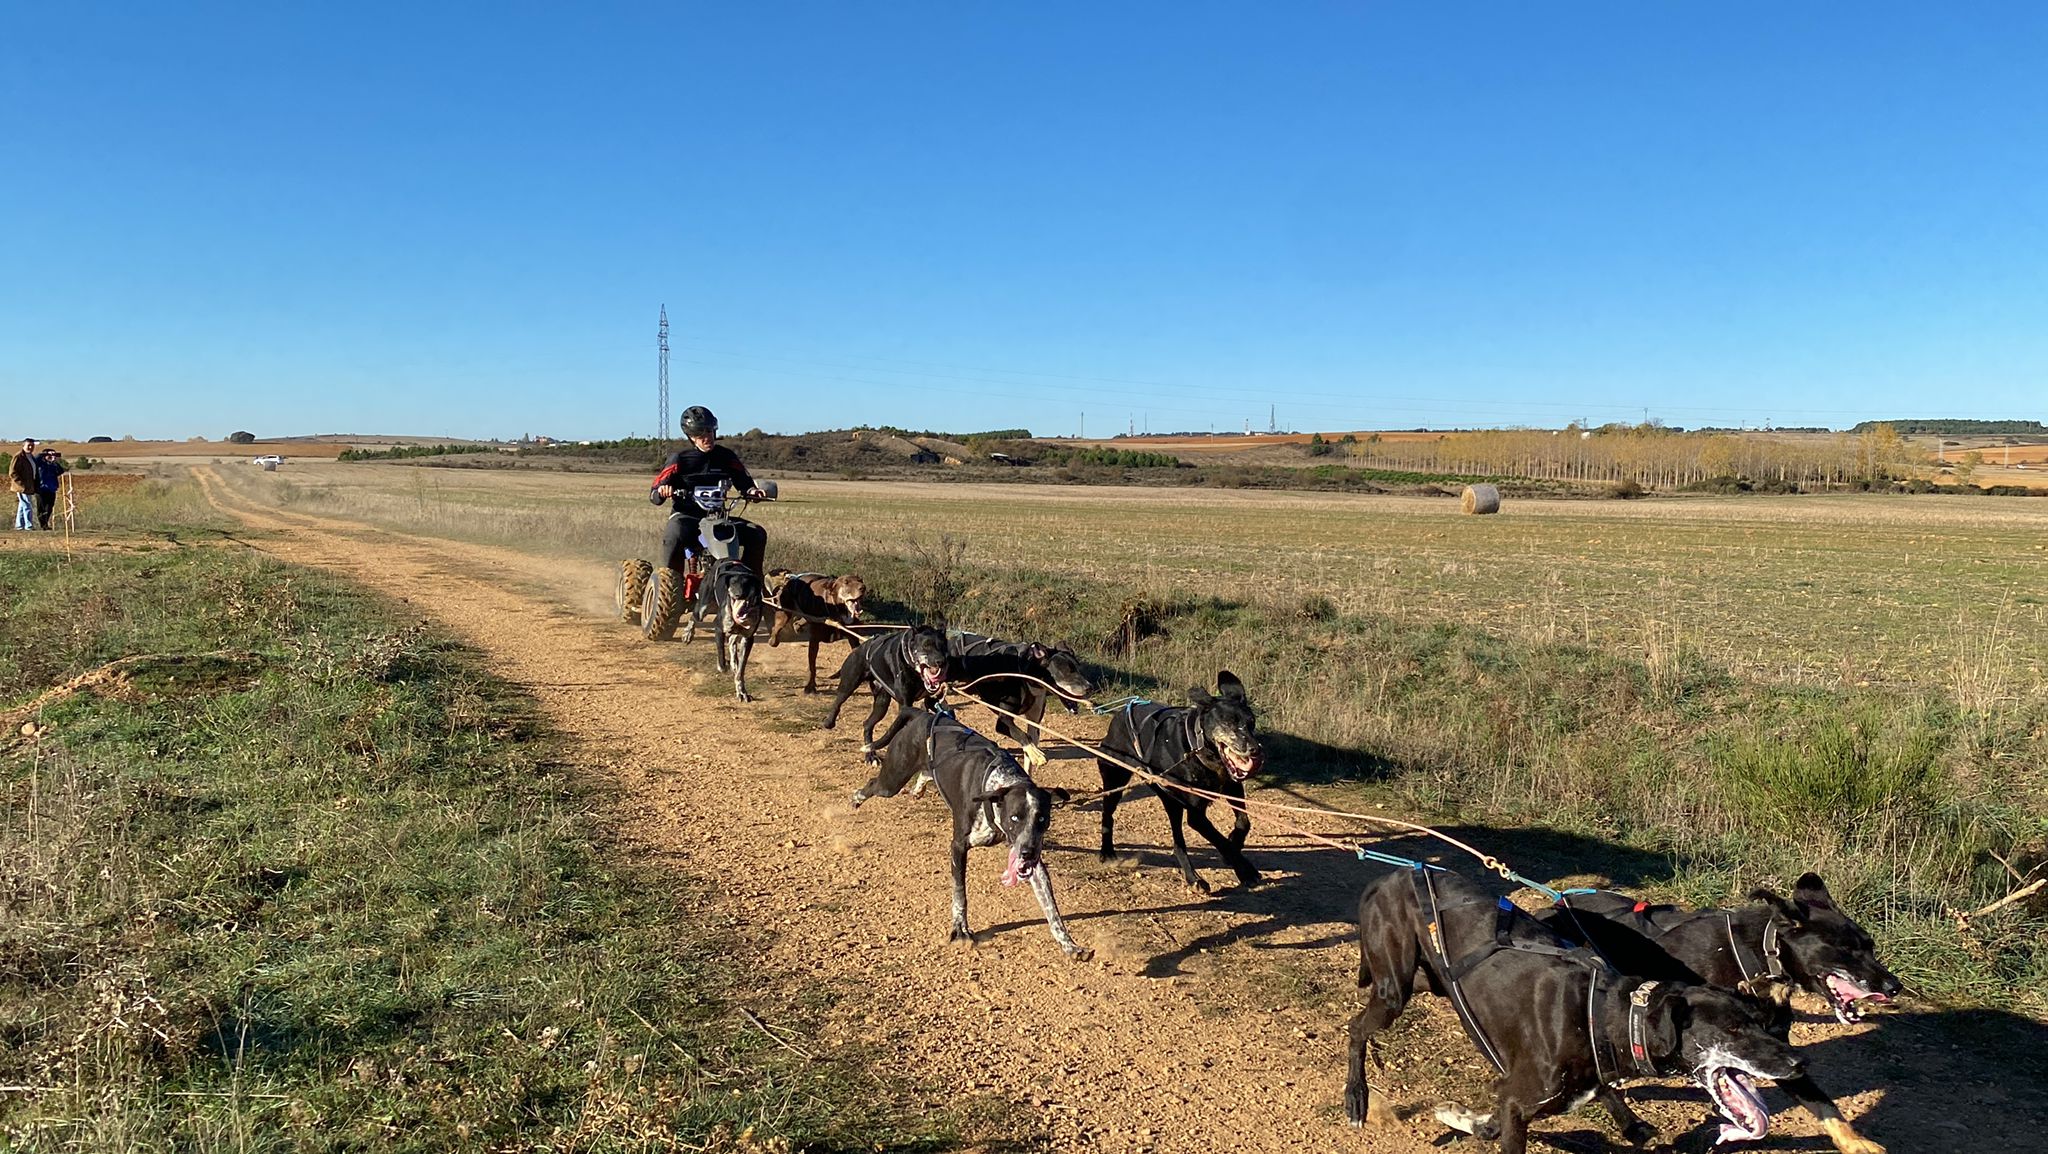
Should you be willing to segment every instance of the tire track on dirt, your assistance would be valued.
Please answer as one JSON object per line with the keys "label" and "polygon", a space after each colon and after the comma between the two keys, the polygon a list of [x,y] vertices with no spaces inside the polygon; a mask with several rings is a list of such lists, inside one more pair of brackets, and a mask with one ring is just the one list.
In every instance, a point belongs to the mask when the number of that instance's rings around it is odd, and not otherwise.
{"label": "tire track on dirt", "polygon": [[[1224,881],[1215,897],[1191,896],[1164,857],[1164,818],[1156,804],[1131,806],[1118,834],[1137,851],[1121,864],[1095,862],[1095,813],[1063,811],[1049,836],[1047,860],[1076,939],[1098,951],[1095,963],[1068,962],[1051,941],[1027,888],[1002,889],[993,850],[970,857],[968,898],[979,947],[949,946],[945,810],[936,798],[878,800],[851,814],[845,799],[867,777],[849,733],[774,733],[763,709],[689,688],[709,671],[709,647],[654,646],[609,617],[610,567],[402,533],[250,504],[210,470],[194,470],[210,503],[266,535],[244,543],[291,562],[333,569],[408,603],[484,652],[496,672],[526,689],[572,744],[573,760],[612,789],[624,844],[714,882],[725,911],[736,917],[765,991],[820,984],[849,994],[826,1013],[825,1044],[863,1043],[947,1101],[980,1094],[1031,1108],[1048,1148],[1123,1151],[1235,1150],[1294,1154],[1303,1143],[1418,1154],[1442,1131],[1426,1124],[1348,1131],[1341,1119],[1343,1032],[1356,960],[1350,917],[1364,871],[1289,836],[1256,829],[1247,848],[1271,881],[1251,892]],[[758,697],[794,698],[804,676],[802,647],[759,648],[749,675]],[[1477,1068],[1449,1014],[1429,999],[1416,1007],[1440,1042],[1428,1066]],[[1638,1106],[1669,1135],[1690,1128],[1707,1107],[1654,1089]],[[1058,758],[1037,776],[1072,789],[1094,788],[1093,762]],[[1773,1138],[1819,1133],[1802,1113],[1774,1117]],[[1851,1119],[1861,1113],[1859,1095],[1842,1100]]]}

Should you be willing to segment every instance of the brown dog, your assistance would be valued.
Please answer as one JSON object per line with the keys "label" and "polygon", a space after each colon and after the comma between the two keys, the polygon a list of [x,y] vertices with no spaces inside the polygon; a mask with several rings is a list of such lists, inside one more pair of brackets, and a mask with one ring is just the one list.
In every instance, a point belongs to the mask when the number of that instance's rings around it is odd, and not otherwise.
{"label": "brown dog", "polygon": [[858,644],[862,636],[851,630],[838,627],[856,625],[866,589],[862,579],[854,575],[831,576],[775,570],[770,572],[770,600],[775,610],[774,628],[769,637],[770,646],[799,639],[808,640],[808,680],[802,692],[816,693],[817,654],[822,640],[844,640],[850,647]]}

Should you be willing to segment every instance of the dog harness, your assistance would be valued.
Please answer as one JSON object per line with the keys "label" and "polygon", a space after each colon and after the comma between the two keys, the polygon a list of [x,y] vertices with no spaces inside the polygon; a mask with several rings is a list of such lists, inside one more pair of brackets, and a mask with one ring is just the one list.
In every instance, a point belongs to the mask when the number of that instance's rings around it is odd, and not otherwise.
{"label": "dog harness", "polygon": [[[1495,929],[1492,939],[1454,961],[1449,955],[1442,925],[1442,906],[1437,896],[1431,872],[1442,868],[1414,862],[1409,873],[1425,918],[1431,952],[1444,977],[1450,1000],[1464,1031],[1499,1074],[1506,1075],[1506,1064],[1477,1019],[1462,991],[1462,981],[1477,967],[1503,950],[1564,958],[1584,966],[1589,973],[1586,1013],[1588,1041],[1598,1082],[1603,1085],[1622,1079],[1620,1067],[1610,1054],[1603,1063],[1602,1051],[1607,1048],[1598,1022],[1598,998],[1603,978],[1612,979],[1618,976],[1611,964],[1592,946],[1562,944],[1512,934],[1523,912],[1506,898],[1497,898]],[[1646,980],[1630,992],[1628,1026],[1630,1061],[1639,1076],[1654,1077],[1662,1073],[1647,1048],[1647,1006],[1659,982]],[[1483,903],[1485,899],[1475,899],[1449,908]]]}
{"label": "dog harness", "polygon": [[1199,732],[1197,709],[1186,707],[1162,707],[1141,721],[1132,713],[1137,704],[1153,704],[1134,698],[1125,704],[1123,710],[1132,735],[1133,750],[1139,762],[1148,766],[1152,764],[1140,731],[1141,724],[1158,731],[1154,741],[1155,747],[1169,736],[1170,721],[1159,725],[1159,719],[1169,717],[1173,709],[1183,709],[1183,737],[1188,747],[1188,752],[1159,773],[1167,775],[1187,764],[1190,760],[1201,760],[1206,767],[1208,761],[1200,756],[1210,745]]}

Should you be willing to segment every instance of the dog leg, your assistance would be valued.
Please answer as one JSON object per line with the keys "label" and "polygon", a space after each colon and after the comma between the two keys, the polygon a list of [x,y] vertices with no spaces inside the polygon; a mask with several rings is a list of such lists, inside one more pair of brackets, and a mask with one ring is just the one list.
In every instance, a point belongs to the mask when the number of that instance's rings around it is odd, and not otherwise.
{"label": "dog leg", "polygon": [[1041,862],[1031,878],[1032,889],[1045,916],[1053,937],[1062,949],[1072,960],[1084,962],[1092,960],[1093,950],[1078,947],[1071,938],[1056,904],[1050,881],[1048,868]]}
{"label": "dog leg", "polygon": [[1436,1121],[1450,1129],[1469,1136],[1478,1135],[1482,1129],[1492,1129],[1493,1113],[1481,1114],[1457,1105],[1447,1104],[1436,1107],[1432,1114]]}
{"label": "dog leg", "polygon": [[840,683],[821,728],[828,730],[834,729],[842,709],[866,677],[864,663],[855,655],[848,658],[839,675]]}
{"label": "dog leg", "polygon": [[1212,888],[1194,870],[1186,846],[1183,828],[1185,809],[1181,802],[1168,791],[1160,794],[1168,815],[1173,853],[1186,885],[1200,893],[1209,894]]}
{"label": "dog leg", "polygon": [[1345,1101],[1347,1119],[1354,1127],[1366,1124],[1381,1125],[1394,1120],[1392,1108],[1384,1102],[1372,1097],[1366,1075],[1365,1060],[1371,1038],[1398,1016],[1400,1008],[1375,995],[1349,1023]]}
{"label": "dog leg", "polygon": [[[885,759],[867,783],[853,794],[850,801],[851,808],[856,809],[867,800],[877,797],[887,798],[896,796],[908,778],[915,776],[922,780],[929,776],[921,764],[915,771],[907,770],[894,759]],[[907,765],[912,759],[903,759]],[[917,762],[921,763],[923,758],[917,758]]]}
{"label": "dog leg", "polygon": [[1832,1098],[1806,1074],[1795,1079],[1778,1083],[1778,1087],[1787,1093],[1816,1117],[1840,1154],[1884,1154],[1884,1147],[1862,1136],[1844,1119]]}
{"label": "dog leg", "polygon": [[952,891],[952,927],[949,940],[974,944],[974,939],[968,928],[967,911],[966,868],[968,845],[963,836],[956,833],[951,849]]}
{"label": "dog leg", "polygon": [[[899,707],[895,716],[879,738],[870,738],[870,745],[877,751],[887,747],[910,720],[911,712],[907,707]],[[886,697],[881,700],[886,702]]]}
{"label": "dog leg", "polygon": [[714,638],[716,645],[716,669],[720,672],[728,672],[731,667],[729,655],[728,634],[726,624],[726,615],[721,611],[714,620]]}
{"label": "dog leg", "polygon": [[[1241,884],[1248,886],[1257,884],[1260,880],[1260,875],[1231,840],[1224,837],[1210,822],[1203,807],[1189,806],[1186,813],[1187,823],[1213,845],[1235,873]],[[1177,847],[1181,840],[1176,837]],[[1184,855],[1185,851],[1183,847],[1180,852]]]}
{"label": "dog leg", "polygon": [[[863,726],[863,742],[861,748],[861,754],[864,760],[873,761],[877,758],[878,747],[874,734],[875,728],[888,711],[891,699],[878,688],[873,693],[871,711]],[[903,712],[900,708],[896,726],[892,726],[891,732],[892,736],[896,727],[900,725],[903,719]]]}
{"label": "dog leg", "polygon": [[817,675],[817,658],[819,646],[819,642],[814,635],[808,642],[808,668],[809,676],[806,684],[802,691],[807,694],[814,694],[820,691],[816,683]]}
{"label": "dog leg", "polygon": [[1594,1091],[1594,1098],[1608,1113],[1621,1133],[1624,1140],[1635,1146],[1643,1146],[1655,1138],[1658,1132],[1656,1128],[1643,1120],[1634,1112],[1620,1092],[1613,1087],[1603,1085]]}
{"label": "dog leg", "polygon": [[744,703],[750,702],[754,700],[748,692],[745,683],[746,669],[753,641],[752,634],[739,634],[732,636],[734,685],[738,700]]}
{"label": "dog leg", "polygon": [[1112,861],[1115,855],[1113,833],[1114,814],[1120,800],[1122,788],[1129,783],[1132,777],[1129,771],[1098,758],[1097,764],[1104,793],[1101,799],[1101,836],[1099,859],[1103,861]]}
{"label": "dog leg", "polygon": [[1838,1116],[1822,1122],[1823,1128],[1837,1149],[1844,1154],[1885,1154],[1885,1147],[1859,1135],[1847,1121]]}

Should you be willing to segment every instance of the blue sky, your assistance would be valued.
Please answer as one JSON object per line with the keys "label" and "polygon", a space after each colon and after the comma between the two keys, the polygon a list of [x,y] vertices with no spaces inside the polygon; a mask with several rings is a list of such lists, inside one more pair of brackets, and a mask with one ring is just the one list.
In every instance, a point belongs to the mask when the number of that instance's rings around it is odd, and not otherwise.
{"label": "blue sky", "polygon": [[1836,425],[1882,416],[2048,417],[2048,7],[2030,4],[1335,4],[109,5],[82,3],[0,6],[0,428],[49,436],[324,432],[611,436],[653,428],[656,309],[666,302],[673,322],[673,408],[709,402],[730,429],[796,430],[870,422],[954,430],[1024,425],[1042,433],[1227,428],[1267,422],[1306,429],[1563,423],[1571,418]]}

